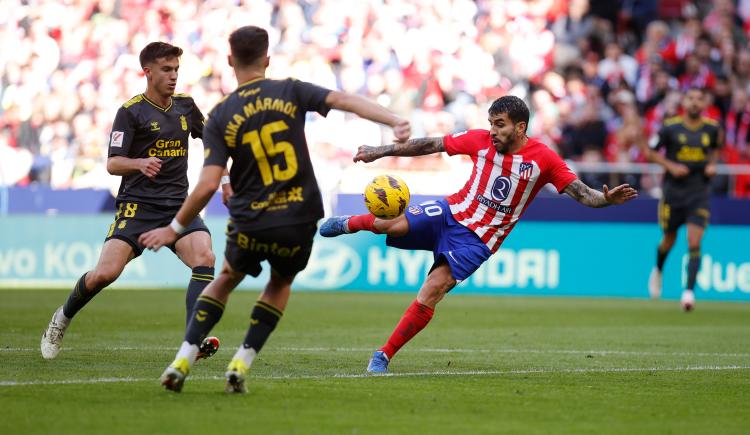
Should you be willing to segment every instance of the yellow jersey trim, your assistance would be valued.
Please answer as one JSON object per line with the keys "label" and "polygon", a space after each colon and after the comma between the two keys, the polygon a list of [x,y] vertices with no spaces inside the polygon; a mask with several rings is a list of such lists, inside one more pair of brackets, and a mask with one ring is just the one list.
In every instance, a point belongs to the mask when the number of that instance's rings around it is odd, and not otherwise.
{"label": "yellow jersey trim", "polygon": [[141,94],[142,98],[147,102],[156,108],[164,112],[166,112],[170,110],[173,105],[173,99],[174,98],[170,97],[170,101],[168,106],[165,108],[160,106],[146,97],[145,94]]}
{"label": "yellow jersey trim", "polygon": [[237,89],[239,89],[250,84],[260,81],[265,79],[265,77],[259,77],[243,83],[239,85],[238,85]]}
{"label": "yellow jersey trim", "polygon": [[143,99],[142,95],[138,95],[133,97],[122,105],[122,107],[126,109],[135,104],[142,101]]}

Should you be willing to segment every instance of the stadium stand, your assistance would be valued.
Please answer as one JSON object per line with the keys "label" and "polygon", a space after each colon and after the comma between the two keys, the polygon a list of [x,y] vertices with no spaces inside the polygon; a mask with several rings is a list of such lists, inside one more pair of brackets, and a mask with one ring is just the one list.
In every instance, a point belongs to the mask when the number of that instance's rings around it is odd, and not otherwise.
{"label": "stadium stand", "polygon": [[[415,138],[486,126],[486,107],[495,98],[510,92],[527,100],[532,108],[531,134],[554,146],[563,157],[585,169],[587,164],[605,165],[606,170],[583,174],[587,182],[599,182],[613,174],[656,196],[660,193],[652,171],[637,165],[645,161],[639,146],[655,132],[665,117],[678,113],[680,90],[695,84],[709,87],[714,100],[706,115],[719,120],[728,134],[721,161],[733,165],[750,164],[750,50],[746,31],[750,30],[750,0],[702,2],[645,0],[641,1],[568,0],[442,1],[397,0],[360,2],[323,0],[289,1],[81,0],[69,6],[58,1],[2,1],[7,12],[1,15],[0,40],[7,49],[0,54],[0,185],[22,187],[36,184],[56,189],[117,187],[119,180],[105,171],[107,137],[117,106],[145,88],[136,53],[148,40],[166,40],[185,49],[177,90],[191,94],[205,113],[233,86],[232,72],[226,63],[225,41],[229,31],[245,23],[272,29],[272,60],[269,76],[298,78],[368,96],[413,120]],[[390,142],[389,133],[368,122],[333,112],[328,118],[312,117],[308,123],[308,137],[324,191],[358,191],[363,184],[352,173],[351,157],[358,145]],[[435,194],[433,171],[456,168],[440,155],[415,159],[387,159],[373,167],[377,170],[414,172],[412,191]],[[716,194],[750,198],[750,175],[726,168],[715,184]]]}

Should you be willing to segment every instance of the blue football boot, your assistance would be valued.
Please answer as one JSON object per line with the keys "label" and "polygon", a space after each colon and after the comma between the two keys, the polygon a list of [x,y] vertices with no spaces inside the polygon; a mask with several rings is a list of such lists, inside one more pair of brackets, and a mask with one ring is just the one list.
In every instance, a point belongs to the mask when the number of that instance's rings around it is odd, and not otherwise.
{"label": "blue football boot", "polygon": [[367,372],[372,373],[386,373],[388,368],[389,360],[386,354],[382,351],[378,350],[379,351],[375,351],[372,357],[369,361]]}
{"label": "blue football boot", "polygon": [[328,219],[320,226],[319,232],[321,236],[328,237],[335,237],[340,235],[349,233],[347,224],[348,220],[351,216],[335,216]]}

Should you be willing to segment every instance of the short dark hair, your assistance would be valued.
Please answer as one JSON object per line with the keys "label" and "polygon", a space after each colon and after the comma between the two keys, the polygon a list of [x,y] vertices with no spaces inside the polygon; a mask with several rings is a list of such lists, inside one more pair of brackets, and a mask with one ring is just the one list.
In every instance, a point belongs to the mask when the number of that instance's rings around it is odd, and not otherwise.
{"label": "short dark hair", "polygon": [[704,95],[707,93],[707,89],[704,87],[696,84],[692,84],[686,89],[685,94],[686,94],[691,91],[697,91]]}
{"label": "short dark hair", "polygon": [[522,99],[511,95],[506,95],[495,100],[490,107],[488,111],[490,115],[495,115],[503,113],[507,113],[510,120],[515,124],[521,122],[525,122],[528,127],[530,115],[529,109]]}
{"label": "short dark hair", "polygon": [[250,65],[256,62],[259,58],[267,56],[269,44],[268,32],[262,28],[254,26],[244,26],[237,29],[229,35],[229,41],[231,54],[236,63],[242,66]]}
{"label": "short dark hair", "polygon": [[171,44],[162,42],[151,42],[142,49],[139,56],[140,64],[143,69],[147,64],[152,63],[161,58],[168,58],[175,57],[179,58],[184,51],[180,48]]}

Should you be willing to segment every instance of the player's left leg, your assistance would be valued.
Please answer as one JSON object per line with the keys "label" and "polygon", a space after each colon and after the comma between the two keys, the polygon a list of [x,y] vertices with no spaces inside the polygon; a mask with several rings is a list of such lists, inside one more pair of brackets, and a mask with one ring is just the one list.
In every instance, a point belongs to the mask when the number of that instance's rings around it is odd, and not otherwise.
{"label": "player's left leg", "polygon": [[368,365],[367,371],[373,373],[382,373],[387,371],[388,363],[403,346],[427,326],[433,316],[436,305],[442,300],[446,293],[458,284],[452,273],[450,266],[444,257],[440,257],[438,263],[431,271],[419,291],[417,297],[407,309],[389,338],[385,345],[375,352]]}

